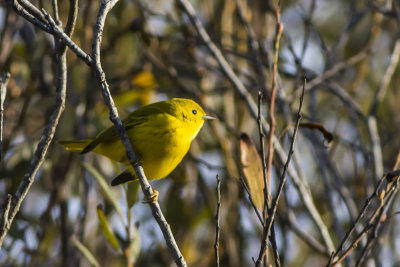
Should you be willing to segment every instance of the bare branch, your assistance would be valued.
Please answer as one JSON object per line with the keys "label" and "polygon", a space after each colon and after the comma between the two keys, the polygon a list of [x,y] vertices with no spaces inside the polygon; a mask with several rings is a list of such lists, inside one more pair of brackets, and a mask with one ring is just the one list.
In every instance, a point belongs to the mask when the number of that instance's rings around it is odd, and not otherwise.
{"label": "bare branch", "polygon": [[375,116],[369,116],[367,119],[367,128],[370,140],[371,146],[371,150],[373,162],[373,181],[376,181],[383,173],[383,163],[382,150],[380,142],[380,138],[376,118]]}
{"label": "bare branch", "polygon": [[263,226],[267,216],[267,212],[269,208],[270,195],[270,191],[269,189],[270,181],[268,176],[267,178],[267,169],[265,155],[264,137],[265,137],[262,126],[262,121],[264,121],[264,119],[262,115],[262,100],[263,96],[260,90],[258,97],[258,114],[257,119],[259,134],[261,157],[263,173],[264,183],[264,205],[263,216],[262,225],[263,223]]}
{"label": "bare branch", "polygon": [[[12,196],[9,194],[8,193],[7,200],[5,203],[5,205],[2,216],[1,217],[0,226],[1,231],[7,231],[10,229],[11,223],[12,222],[9,217],[11,206]],[[0,247],[4,239],[5,236],[0,238]]]}
{"label": "bare branch", "polygon": [[42,10],[42,12],[47,20],[49,24],[49,31],[46,31],[58,38],[67,46],[80,58],[88,65],[90,66],[93,64],[92,59],[89,55],[89,54],[85,53],[79,46],[74,43],[70,37],[65,33],[63,29],[58,26],[57,25],[52,17],[44,10]]}
{"label": "bare branch", "polygon": [[[323,73],[323,74],[314,79],[313,79],[307,84],[306,91],[307,92],[318,85],[321,84],[331,78],[332,78],[345,68],[347,68],[352,65],[356,64],[366,58],[370,53],[370,49],[366,49],[361,51],[357,54],[350,58],[342,62],[336,64],[331,68]],[[301,93],[302,87],[298,87],[292,97],[298,97]],[[288,100],[291,101],[291,99]]]}
{"label": "bare branch", "polygon": [[[101,65],[100,52],[100,47],[103,35],[104,24],[108,13],[117,2],[117,0],[102,0],[98,14],[95,27],[92,45],[92,55],[93,61],[92,68],[101,86],[103,96],[110,113],[110,119],[113,123],[122,142],[126,150],[126,155],[136,174],[140,182],[145,197],[149,197],[153,195],[153,190],[146,178],[143,168],[133,150],[125,129],[118,115],[118,112],[111,95],[105,75]],[[177,245],[174,237],[157,201],[153,203],[149,203],[154,217],[159,225],[165,239],[170,252],[175,261],[178,266],[186,266],[186,263]]]}
{"label": "bare branch", "polygon": [[[58,38],[76,54],[80,58],[88,65],[90,65],[92,61],[91,57],[87,54],[77,45],[73,42],[69,35],[65,32],[57,25],[52,17],[44,10],[41,11],[40,15],[35,16],[28,11],[22,6],[21,6],[17,0],[6,0],[9,5],[14,9],[16,13],[23,17],[34,25],[38,27],[44,31],[53,35]],[[28,5],[31,7],[31,10],[35,10],[34,13],[35,15],[37,12],[37,8],[33,9],[33,5],[29,3]],[[68,30],[68,28],[73,28],[67,25],[67,32],[70,32],[72,35],[72,30]],[[73,16],[72,18],[69,18],[69,21],[72,21]],[[45,18],[46,22],[43,21],[43,18]],[[27,0],[21,0],[26,1]]]}
{"label": "bare branch", "polygon": [[[52,113],[49,118],[49,122],[45,128],[30,164],[30,166],[17,189],[16,193],[12,198],[8,221],[5,225],[10,225],[18,212],[22,203],[35,179],[37,173],[44,161],[49,146],[52,141],[61,115],[65,107],[66,84],[67,78],[66,54],[65,49],[63,52],[57,51],[55,56],[56,68],[56,91],[55,102]],[[9,228],[3,226],[0,230],[0,246],[1,246],[8,232]]]}
{"label": "bare branch", "polygon": [[304,232],[299,225],[297,225],[295,218],[294,212],[292,210],[288,210],[288,215],[285,214],[285,221],[287,221],[288,225],[298,237],[306,243],[306,244],[319,253],[328,257],[330,256],[329,251],[326,250],[326,249],[320,242],[310,235]]}
{"label": "bare branch", "polygon": [[[194,9],[190,2],[186,0],[176,0],[183,8],[200,37],[216,60],[223,71],[238,93],[244,100],[252,117],[257,121],[257,107],[250,93],[234,72],[231,67],[215,44],[211,40],[196,14]],[[312,219],[317,226],[326,245],[329,250],[334,250],[334,246],[326,226],[323,221],[313,201],[311,194],[306,185],[306,181],[302,181],[295,168],[291,164],[288,167],[288,172],[294,183],[296,188],[299,192],[302,199]],[[273,141],[276,152],[281,162],[285,162],[287,158],[287,154],[275,136],[274,136]],[[270,130],[270,126],[263,120],[263,130],[268,133]],[[364,54],[358,56],[362,58],[366,56],[365,52]],[[353,59],[353,61],[361,60],[358,57]]]}
{"label": "bare branch", "polygon": [[215,253],[216,266],[219,267],[220,265],[219,250],[219,246],[220,228],[220,214],[221,200],[221,196],[220,187],[221,181],[218,175],[216,175],[217,183],[216,192],[217,190],[217,204],[216,223],[216,235],[214,247]]}
{"label": "bare branch", "polygon": [[[28,12],[33,15],[36,19],[40,20],[42,23],[46,24],[46,19],[43,15],[41,11],[29,1],[27,0],[17,0],[20,5]],[[58,13],[58,11],[54,11],[57,13]],[[59,18],[55,19],[58,20],[59,20]],[[53,3],[55,2],[53,1],[52,1]]]}
{"label": "bare branch", "polygon": [[262,59],[261,51],[262,47],[257,40],[256,35],[245,15],[244,9],[239,0],[236,0],[236,4],[239,17],[245,28],[246,29],[249,45],[251,49],[253,61],[254,61],[254,68],[257,73],[258,82],[257,85],[260,91],[265,95],[267,95],[266,81]]}
{"label": "bare branch", "polygon": [[276,196],[273,200],[272,205],[269,212],[269,216],[264,227],[262,243],[258,259],[257,258],[256,265],[257,267],[261,266],[263,258],[267,250],[267,245],[269,233],[271,229],[272,225],[274,221],[278,203],[286,181],[286,176],[289,164],[292,156],[294,152],[294,145],[296,138],[299,125],[301,118],[301,111],[302,107],[306,83],[304,79],[303,89],[302,94],[300,98],[300,103],[297,115],[296,122],[291,142],[287,160],[284,166],[281,177]]}
{"label": "bare branch", "polygon": [[249,199],[251,205],[259,220],[261,225],[264,226],[264,222],[263,219],[254,202],[250,191],[246,184],[246,183],[243,178],[244,177],[240,177],[240,180],[248,195],[248,199]]}
{"label": "bare branch", "polygon": [[398,38],[395,43],[394,46],[389,63],[389,64],[386,69],[385,73],[382,79],[380,86],[376,92],[372,102],[369,114],[373,115],[377,112],[376,111],[378,105],[382,100],[386,93],[388,87],[392,79],[394,73],[398,64],[400,56],[400,38]]}
{"label": "bare branch", "polygon": [[9,81],[10,75],[9,73],[3,73],[1,74],[0,75],[0,166],[2,161],[3,155],[2,156],[3,147],[2,142],[3,144],[3,126],[4,122],[3,118],[4,114],[4,102],[6,97],[8,81]]}
{"label": "bare branch", "polygon": [[278,7],[276,10],[276,30],[274,44],[273,70],[272,89],[270,104],[269,116],[270,124],[270,129],[268,137],[268,143],[267,166],[267,180],[270,180],[272,164],[274,149],[273,141],[275,129],[275,102],[277,89],[278,61],[279,50],[280,40],[282,33],[283,29],[283,25],[280,21],[280,10]]}
{"label": "bare branch", "polygon": [[[332,266],[339,263],[350,254],[354,247],[370,229],[374,230],[372,235],[369,239],[357,263],[357,266],[362,263],[371,247],[374,240],[376,241],[378,237],[377,230],[383,221],[382,218],[388,205],[393,201],[395,195],[399,189],[398,186],[398,179],[400,171],[396,170],[386,174],[379,180],[372,195],[368,197],[357,218],[350,229],[346,233],[337,250],[332,255],[330,260],[326,266]],[[344,253],[343,251],[345,242],[348,240],[366,213],[367,209],[370,207],[373,199],[380,197],[380,204],[371,214],[367,222],[367,225],[352,243]],[[386,189],[381,187],[385,181],[387,184]],[[341,255],[335,262],[331,263],[340,253]]]}
{"label": "bare branch", "polygon": [[352,251],[355,247],[356,248],[359,242],[364,236],[365,235],[372,229],[373,225],[367,225],[367,226],[359,235],[355,240],[352,245],[348,247],[348,248],[343,254],[340,258],[333,263],[332,262],[332,266],[336,266],[342,262]]}

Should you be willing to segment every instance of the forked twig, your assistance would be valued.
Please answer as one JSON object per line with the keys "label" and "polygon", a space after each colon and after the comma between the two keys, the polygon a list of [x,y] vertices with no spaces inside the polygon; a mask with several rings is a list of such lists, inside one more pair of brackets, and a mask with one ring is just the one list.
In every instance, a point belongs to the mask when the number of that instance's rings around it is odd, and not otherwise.
{"label": "forked twig", "polygon": [[278,203],[284,186],[286,182],[287,177],[286,175],[291,158],[294,152],[294,145],[296,138],[299,125],[301,118],[301,113],[303,102],[304,94],[304,90],[306,85],[306,81],[304,79],[302,94],[300,98],[300,102],[295,125],[293,134],[287,159],[283,169],[278,189],[277,193],[273,201],[269,212],[269,216],[264,227],[263,238],[260,251],[259,256],[256,262],[256,267],[260,267],[262,263],[262,260],[267,250],[268,237],[271,230],[272,225],[274,221]]}
{"label": "forked twig", "polygon": [[[257,121],[257,107],[250,93],[235,73],[230,65],[216,45],[212,41],[197,15],[193,6],[188,0],[176,0],[183,10],[195,28],[200,38],[218,63],[222,71],[232,84],[234,88],[240,96],[245,102],[252,117]],[[330,250],[334,250],[333,242],[327,227],[321,217],[314,203],[313,199],[306,182],[302,180],[297,171],[293,166],[289,165],[287,170],[302,200],[305,205],[307,210],[321,235],[327,248]],[[275,149],[275,152],[281,162],[285,162],[288,156],[277,138],[274,136],[273,141]],[[270,132],[270,127],[264,119],[262,125],[264,132]]]}
{"label": "forked twig", "polygon": [[[106,80],[105,74],[101,66],[100,51],[100,46],[102,39],[102,35],[107,14],[119,0],[102,0],[99,11],[96,23],[92,45],[92,53],[93,63],[91,67],[99,82],[102,90],[103,97],[106,103],[110,113],[110,119],[113,123],[122,142],[126,150],[126,155],[138,178],[145,196],[149,197],[153,195],[153,190],[146,177],[141,164],[134,152],[131,144],[121,120],[120,119]],[[166,220],[157,201],[153,203],[149,203],[153,216],[157,222],[163,234],[170,252],[175,262],[179,266],[186,266],[186,263],[177,245],[169,225]]]}
{"label": "forked twig", "polygon": [[[61,115],[65,107],[66,84],[67,80],[66,49],[60,51],[57,37],[55,39],[56,47],[55,51],[56,73],[55,77],[56,85],[55,103],[49,119],[49,121],[44,130],[40,140],[37,146],[29,167],[17,189],[16,193],[7,200],[12,202],[8,214],[8,220],[5,216],[6,212],[3,213],[3,220],[5,222],[0,230],[0,247],[3,243],[4,239],[10,228],[12,222],[19,210],[21,205],[34,181],[36,175],[44,161],[49,147],[52,141]],[[8,201],[5,212],[9,206]],[[22,13],[27,11],[21,10]],[[16,4],[16,1],[12,2]]]}

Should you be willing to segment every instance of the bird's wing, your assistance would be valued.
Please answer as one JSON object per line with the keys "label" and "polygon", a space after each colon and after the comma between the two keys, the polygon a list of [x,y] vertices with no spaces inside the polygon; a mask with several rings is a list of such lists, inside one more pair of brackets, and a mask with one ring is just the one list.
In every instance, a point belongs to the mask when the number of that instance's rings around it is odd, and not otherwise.
{"label": "bird's wing", "polygon": [[[154,105],[159,103],[154,103],[156,104],[151,104],[143,107],[133,112],[125,119],[122,122],[125,127],[126,131],[127,131],[153,118],[158,114],[165,112],[163,108],[159,105]],[[113,125],[99,133],[94,140],[91,141],[81,152],[82,155],[93,150],[98,144],[105,142],[109,142],[119,138],[119,136],[114,126]]]}

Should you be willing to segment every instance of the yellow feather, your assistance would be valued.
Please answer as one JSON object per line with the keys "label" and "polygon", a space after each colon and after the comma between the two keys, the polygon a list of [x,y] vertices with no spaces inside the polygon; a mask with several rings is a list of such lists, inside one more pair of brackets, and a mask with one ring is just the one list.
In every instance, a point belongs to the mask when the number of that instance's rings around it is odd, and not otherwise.
{"label": "yellow feather", "polygon": [[[139,157],[146,175],[149,180],[159,179],[163,178],[173,171],[183,158],[188,151],[192,141],[197,135],[204,123],[205,119],[212,119],[212,117],[207,116],[201,107],[195,102],[189,99],[175,98],[170,100],[154,103],[143,107],[130,114],[123,122],[132,145],[135,152]],[[113,125],[100,133],[93,140],[71,141],[59,141],[58,143],[62,145],[71,151],[79,151],[82,153],[86,153],[90,151],[103,155],[113,160],[125,164],[130,171],[134,174],[133,170],[127,159],[125,149]],[[127,179],[121,179],[124,183]],[[130,177],[126,175],[123,177]]]}

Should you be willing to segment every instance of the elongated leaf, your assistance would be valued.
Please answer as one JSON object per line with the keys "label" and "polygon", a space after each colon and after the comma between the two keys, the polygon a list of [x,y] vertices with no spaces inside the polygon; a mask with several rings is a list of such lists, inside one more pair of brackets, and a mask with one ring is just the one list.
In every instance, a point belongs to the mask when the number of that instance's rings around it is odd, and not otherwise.
{"label": "elongated leaf", "polygon": [[90,263],[91,265],[96,267],[100,267],[100,265],[99,263],[92,253],[87,249],[85,245],[84,245],[73,235],[71,238],[73,243],[77,248],[84,256]]}
{"label": "elongated leaf", "polygon": [[114,207],[117,212],[122,217],[121,212],[115,196],[103,175],[100,174],[94,167],[89,164],[83,161],[82,166],[86,169],[87,169],[96,180],[98,183],[105,196],[110,202]]}
{"label": "elongated leaf", "polygon": [[115,250],[120,251],[120,247],[117,239],[110,227],[108,222],[104,214],[104,212],[100,204],[97,207],[97,213],[100,224],[104,234],[109,242],[110,244]]}
{"label": "elongated leaf", "polygon": [[240,138],[241,161],[242,167],[242,171],[244,175],[249,188],[249,190],[252,196],[252,199],[258,210],[262,211],[264,206],[264,191],[263,193],[264,185],[264,179],[261,159],[254,144],[247,134],[243,133]]}
{"label": "elongated leaf", "polygon": [[134,226],[131,232],[131,242],[126,250],[128,262],[129,262],[131,266],[133,266],[137,260],[139,256],[141,248],[141,242],[138,230],[136,226]]}
{"label": "elongated leaf", "polygon": [[133,181],[135,182],[129,182],[127,185],[127,200],[129,208],[130,208],[137,202],[139,194],[140,184],[138,181]]}

